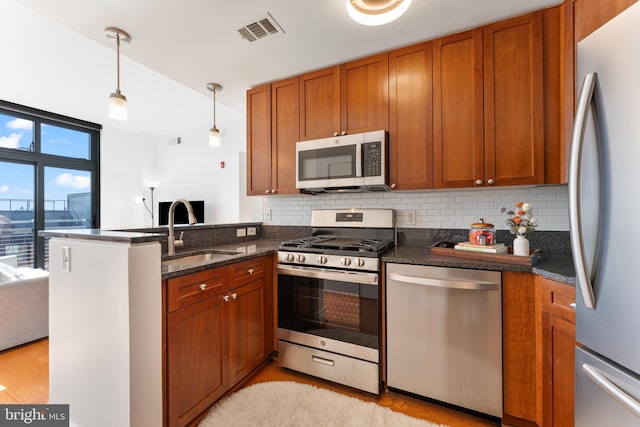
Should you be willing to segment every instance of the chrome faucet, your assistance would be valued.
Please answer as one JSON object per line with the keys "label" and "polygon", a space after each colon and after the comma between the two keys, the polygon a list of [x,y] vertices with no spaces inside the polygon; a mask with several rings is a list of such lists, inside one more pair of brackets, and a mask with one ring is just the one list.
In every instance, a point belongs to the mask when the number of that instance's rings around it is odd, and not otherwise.
{"label": "chrome faucet", "polygon": [[174,233],[174,217],[176,205],[180,203],[183,203],[187,209],[188,212],[189,224],[195,224],[197,221],[193,212],[193,209],[190,203],[184,198],[180,198],[172,203],[169,208],[168,221],[169,230],[168,241],[168,255],[175,255],[175,246],[184,246],[184,242],[182,239],[184,232],[180,234],[180,239],[176,240]]}

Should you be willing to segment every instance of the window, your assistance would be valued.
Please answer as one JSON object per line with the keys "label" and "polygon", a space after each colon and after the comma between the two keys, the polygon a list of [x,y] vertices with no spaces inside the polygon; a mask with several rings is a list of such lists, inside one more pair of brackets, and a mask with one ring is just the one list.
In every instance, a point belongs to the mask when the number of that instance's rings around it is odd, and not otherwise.
{"label": "window", "polygon": [[17,255],[19,266],[31,266],[48,268],[48,241],[38,236],[39,229],[99,228],[99,139],[101,126],[91,123],[7,102],[0,100],[0,256]]}

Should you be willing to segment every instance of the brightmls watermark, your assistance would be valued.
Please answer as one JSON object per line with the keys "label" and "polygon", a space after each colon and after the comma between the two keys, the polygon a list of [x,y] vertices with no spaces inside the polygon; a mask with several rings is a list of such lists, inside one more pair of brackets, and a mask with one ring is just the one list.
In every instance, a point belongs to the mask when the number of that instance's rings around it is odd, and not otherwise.
{"label": "brightmls watermark", "polygon": [[0,404],[0,427],[15,427],[19,426],[42,427],[69,427],[69,404],[32,405],[14,404],[7,405],[5,404]]}

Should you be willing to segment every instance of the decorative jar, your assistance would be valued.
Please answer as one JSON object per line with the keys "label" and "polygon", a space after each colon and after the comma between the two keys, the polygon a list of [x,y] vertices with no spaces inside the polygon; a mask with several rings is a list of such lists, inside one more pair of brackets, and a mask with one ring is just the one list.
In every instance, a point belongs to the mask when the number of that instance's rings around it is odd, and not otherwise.
{"label": "decorative jar", "polygon": [[493,224],[485,223],[483,218],[480,218],[480,222],[471,224],[469,235],[469,242],[472,244],[486,246],[493,246],[495,243],[495,228]]}

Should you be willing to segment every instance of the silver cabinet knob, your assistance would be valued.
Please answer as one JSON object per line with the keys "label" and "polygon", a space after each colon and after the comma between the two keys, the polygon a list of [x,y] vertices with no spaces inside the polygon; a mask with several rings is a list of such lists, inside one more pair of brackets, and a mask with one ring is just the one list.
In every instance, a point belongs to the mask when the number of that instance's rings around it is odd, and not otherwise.
{"label": "silver cabinet knob", "polygon": [[571,310],[576,311],[576,303],[574,302],[572,303],[570,303],[569,306]]}
{"label": "silver cabinet knob", "polygon": [[343,136],[347,134],[347,132],[346,131],[342,131],[341,134],[342,136],[343,134]]}
{"label": "silver cabinet knob", "polygon": [[478,185],[483,185],[483,181],[479,179],[475,181],[475,184]]}
{"label": "silver cabinet knob", "polygon": [[269,194],[270,192],[269,188],[268,190],[267,188],[265,191],[265,194]]}
{"label": "silver cabinet knob", "polygon": [[207,284],[203,283],[199,285],[199,289],[202,291],[206,290],[207,288]]}
{"label": "silver cabinet knob", "polygon": [[334,137],[338,136],[338,132],[334,132],[333,135]]}
{"label": "silver cabinet knob", "polygon": [[395,187],[396,189],[396,184],[394,183],[393,182],[390,186],[390,188],[394,189]]}
{"label": "silver cabinet knob", "polygon": [[238,294],[237,293],[233,293],[232,295],[231,293],[231,298],[234,300],[236,300],[238,296]]}
{"label": "silver cabinet knob", "polygon": [[248,274],[250,275],[254,274],[254,269],[248,269]]}
{"label": "silver cabinet knob", "polygon": [[272,194],[276,193],[276,189],[271,189],[270,193],[271,191],[271,195]]}
{"label": "silver cabinet knob", "polygon": [[230,301],[230,297],[229,295],[225,295],[224,297],[223,295],[223,299],[225,302],[229,302]]}
{"label": "silver cabinet knob", "polygon": [[487,181],[489,185],[493,185],[495,184],[495,180],[494,179],[490,179]]}

